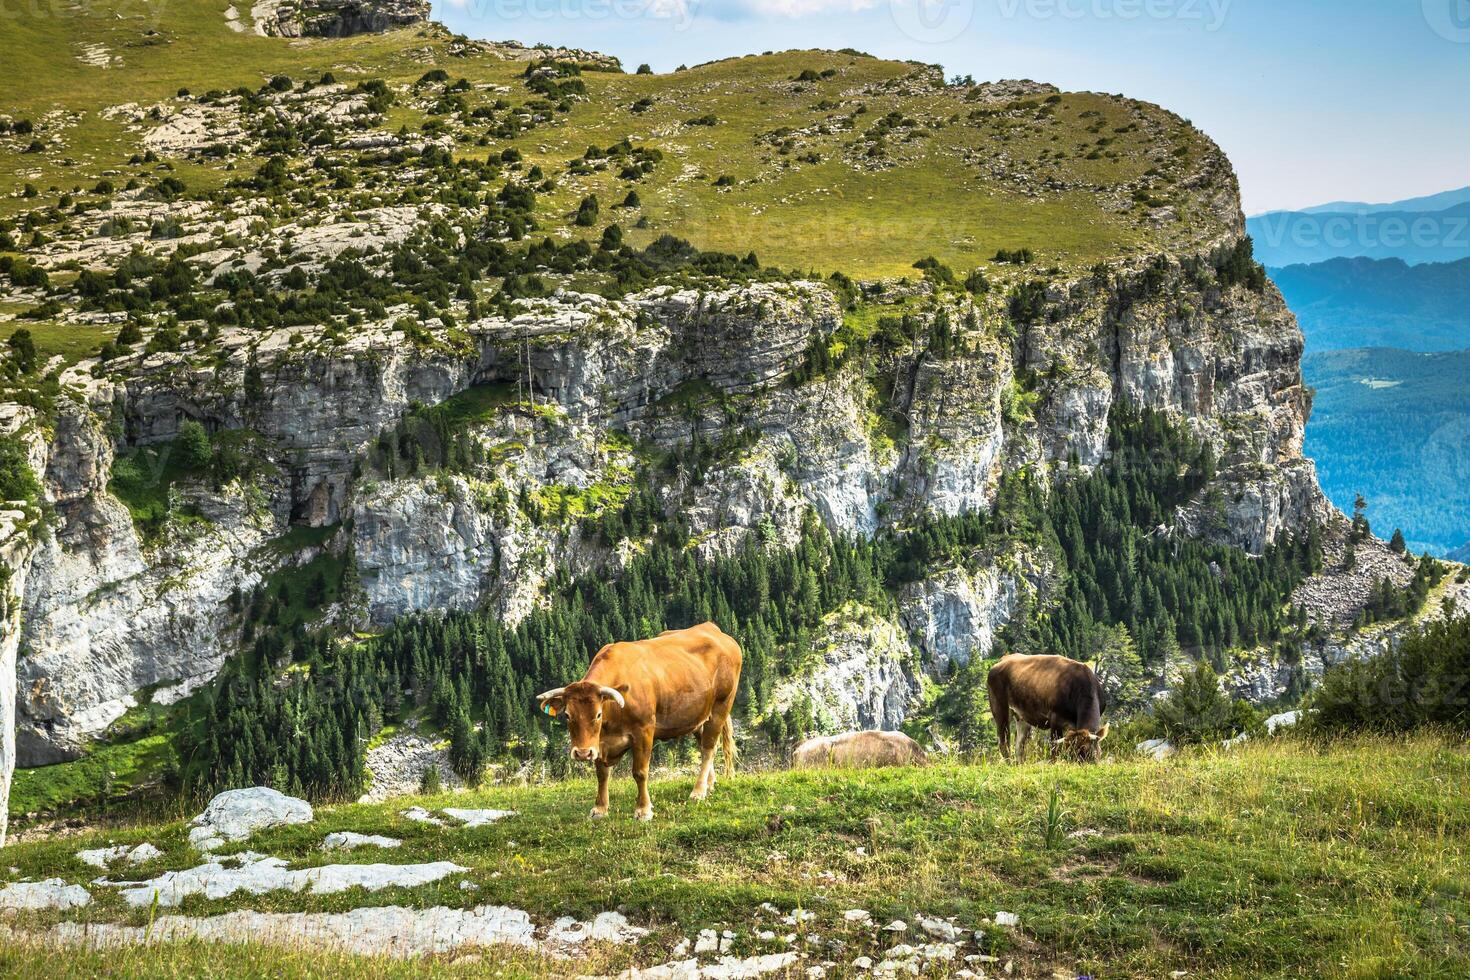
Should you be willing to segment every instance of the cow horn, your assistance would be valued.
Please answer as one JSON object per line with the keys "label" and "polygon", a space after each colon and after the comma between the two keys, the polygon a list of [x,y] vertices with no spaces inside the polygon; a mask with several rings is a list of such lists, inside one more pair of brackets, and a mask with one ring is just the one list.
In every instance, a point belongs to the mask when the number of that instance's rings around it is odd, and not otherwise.
{"label": "cow horn", "polygon": [[620,709],[625,707],[625,702],[623,694],[614,688],[606,686],[600,686],[599,690],[602,697],[606,699],[610,699],[616,702]]}
{"label": "cow horn", "polygon": [[560,687],[545,692],[537,696],[537,702],[544,702],[563,694],[566,687]]}

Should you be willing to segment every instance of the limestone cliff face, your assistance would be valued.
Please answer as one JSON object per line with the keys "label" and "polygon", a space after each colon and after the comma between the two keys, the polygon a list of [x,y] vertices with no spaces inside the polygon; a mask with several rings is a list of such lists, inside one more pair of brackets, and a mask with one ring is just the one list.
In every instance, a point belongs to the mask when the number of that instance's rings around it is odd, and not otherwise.
{"label": "limestone cliff face", "polygon": [[[176,697],[214,674],[237,643],[229,601],[291,558],[271,546],[294,525],[323,528],[356,557],[367,622],[383,624],[412,611],[488,604],[512,621],[532,610],[555,571],[581,574],[617,559],[582,541],[572,519],[582,509],[629,492],[641,464],[632,447],[679,457],[697,445],[720,448],[703,478],[674,488],[702,554],[729,554],[749,540],[790,544],[810,511],[838,533],[863,535],[926,511],[953,515],[992,507],[1002,474],[1024,466],[1039,474],[1105,460],[1107,410],[1118,399],[1172,413],[1217,447],[1220,479],[1177,517],[1178,528],[1255,550],[1326,508],[1300,445],[1310,401],[1299,372],[1301,336],[1277,292],[1199,285],[1178,260],[1158,267],[1052,285],[1035,317],[1012,328],[999,296],[979,305],[951,297],[945,312],[964,334],[958,353],[940,358],[915,345],[882,363],[883,389],[855,362],[813,378],[797,374],[812,344],[842,324],[837,298],[821,283],[758,284],[707,290],[660,287],[616,301],[573,293],[520,302],[511,318],[488,317],[413,343],[386,322],[361,326],[344,342],[312,329],[223,336],[224,356],[203,364],[181,355],[135,355],[102,381],[80,364],[63,379],[80,394],[59,401],[50,448],[40,468],[55,520],[27,562],[16,731],[22,765],[73,756],[149,689],[155,700]],[[897,724],[918,692],[919,673],[941,677],[970,656],[984,656],[1020,601],[1046,578],[1017,555],[995,555],[972,571],[940,570],[904,597],[897,619],[831,638],[830,655],[795,682],[838,698],[846,680],[869,692],[827,712],[830,723]],[[169,521],[160,539],[145,541],[107,485],[118,451],[170,441],[189,418],[213,430],[250,429],[259,440],[266,476],[220,488],[186,482],[174,488],[181,509],[201,519]],[[377,474],[364,468],[369,449],[415,405],[436,405],[477,385],[500,406],[461,422],[481,461],[456,476]]]}
{"label": "limestone cliff face", "polygon": [[1016,561],[1013,555],[1005,568],[989,561],[973,572],[958,568],[946,569],[909,588],[901,601],[900,618],[931,671],[942,677],[975,658],[983,659],[992,653],[1000,631],[1016,615],[1027,592],[1034,593],[1043,579],[1042,571],[1026,561]]}
{"label": "limestone cliff face", "polygon": [[430,14],[430,4],[425,0],[259,0],[251,10],[257,32],[271,36],[288,37],[345,37],[388,30],[427,22]]}
{"label": "limestone cliff face", "polygon": [[[7,505],[0,512],[0,847],[4,844],[7,830],[9,789],[17,761],[14,718],[17,704],[16,668],[21,639],[22,607],[24,603],[38,528],[34,511]],[[48,452],[33,409],[7,405],[0,413],[0,432],[20,438],[32,470],[44,468]]]}
{"label": "limestone cliff face", "polygon": [[22,765],[41,764],[76,755],[85,743],[136,703],[134,695],[142,688],[160,687],[153,697],[164,704],[212,676],[234,648],[228,624],[228,598],[236,588],[248,588],[258,580],[264,566],[251,560],[253,551],[288,529],[289,499],[281,483],[267,479],[249,488],[235,484],[215,495],[180,489],[180,502],[197,505],[201,519],[169,529],[164,540],[145,546],[126,507],[106,490],[114,449],[98,414],[75,401],[60,401],[43,488],[57,516],[52,532],[39,540],[29,562],[29,583],[23,603],[24,656],[15,671],[21,696],[15,735]]}
{"label": "limestone cliff face", "polygon": [[[20,603],[24,596],[29,567],[30,541],[26,535],[11,525],[5,528],[5,536],[0,541],[0,561],[11,571],[0,592],[0,723],[15,718],[16,700],[16,663],[20,637]],[[9,809],[4,805],[8,800],[11,782],[16,763],[15,729],[13,724],[0,724],[0,845],[5,843]]]}
{"label": "limestone cliff face", "polygon": [[1039,376],[1040,402],[1028,452],[1041,461],[1063,461],[1073,454],[1086,467],[1104,457],[1107,410],[1115,400],[1171,414],[1216,448],[1220,473],[1214,486],[1179,517],[1183,529],[1258,553],[1282,531],[1301,526],[1309,516],[1325,516],[1329,507],[1317,486],[1314,465],[1300,454],[1311,398],[1300,371],[1303,336],[1278,291],[1268,283],[1264,291],[1197,285],[1178,263],[1166,262],[1156,269],[1127,272],[1105,287],[1090,279],[1051,287],[1047,299],[1056,305],[1027,328],[1018,345],[1021,366]]}
{"label": "limestone cliff face", "polygon": [[773,692],[772,705],[777,712],[808,713],[816,731],[827,732],[873,729],[897,729],[907,715],[910,706],[921,690],[917,658],[903,634],[892,622],[869,609],[847,608],[827,618],[823,634],[816,642],[812,662]]}

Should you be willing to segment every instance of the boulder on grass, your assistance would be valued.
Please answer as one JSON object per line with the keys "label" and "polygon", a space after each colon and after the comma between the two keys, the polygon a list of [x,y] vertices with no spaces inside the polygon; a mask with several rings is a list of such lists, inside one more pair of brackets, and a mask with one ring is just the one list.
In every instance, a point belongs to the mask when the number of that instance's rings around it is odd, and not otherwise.
{"label": "boulder on grass", "polygon": [[192,844],[201,851],[211,851],[229,842],[242,842],[258,831],[279,826],[312,822],[314,814],[310,804],[267,787],[254,787],[228,791],[218,794],[194,821],[189,837]]}

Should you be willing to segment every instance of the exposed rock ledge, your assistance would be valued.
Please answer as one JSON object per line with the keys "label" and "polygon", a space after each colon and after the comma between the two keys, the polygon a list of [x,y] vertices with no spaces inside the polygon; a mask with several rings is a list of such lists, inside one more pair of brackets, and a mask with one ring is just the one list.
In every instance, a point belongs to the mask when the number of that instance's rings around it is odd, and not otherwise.
{"label": "exposed rock ledge", "polygon": [[257,34],[282,37],[344,37],[367,33],[375,33],[426,22],[429,18],[431,6],[428,0],[302,0],[296,3],[289,0],[262,0],[252,7],[251,13]]}

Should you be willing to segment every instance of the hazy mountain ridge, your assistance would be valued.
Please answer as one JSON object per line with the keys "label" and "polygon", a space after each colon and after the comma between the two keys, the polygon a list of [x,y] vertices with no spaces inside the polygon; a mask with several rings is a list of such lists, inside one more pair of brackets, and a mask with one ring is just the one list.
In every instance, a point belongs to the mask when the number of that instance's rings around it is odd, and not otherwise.
{"label": "hazy mountain ridge", "polygon": [[[1307,214],[1342,213],[1376,213],[1397,211],[1404,212],[1422,211],[1427,212],[1440,211],[1470,201],[1470,186],[1393,202],[1372,204],[1354,201],[1340,201],[1294,210]],[[1280,212],[1265,212],[1271,214]]]}
{"label": "hazy mountain ridge", "polygon": [[1424,352],[1459,350],[1470,346],[1470,257],[1451,263],[1406,264],[1402,259],[1375,259],[1359,257],[1273,268],[1269,271],[1301,324],[1310,351],[1371,347],[1391,347]]}
{"label": "hazy mountain ridge", "polygon": [[1246,227],[1256,242],[1257,256],[1269,267],[1318,262],[1337,257],[1397,258],[1411,264],[1458,261],[1470,254],[1470,201],[1460,201],[1448,207],[1429,211],[1399,210],[1276,212],[1248,218]]}

